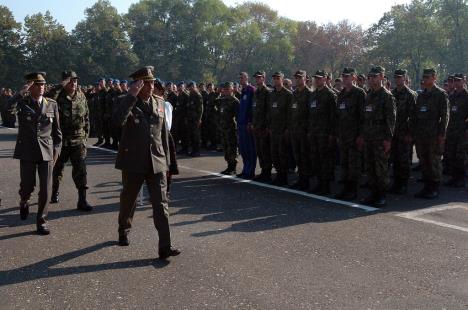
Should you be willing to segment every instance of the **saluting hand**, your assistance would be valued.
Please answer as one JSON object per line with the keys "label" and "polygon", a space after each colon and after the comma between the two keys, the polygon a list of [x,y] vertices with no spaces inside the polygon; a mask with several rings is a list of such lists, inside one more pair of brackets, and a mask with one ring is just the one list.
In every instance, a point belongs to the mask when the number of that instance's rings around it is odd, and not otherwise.
{"label": "saluting hand", "polygon": [[141,80],[139,80],[131,84],[128,91],[129,94],[135,97],[137,97],[137,96],[143,87],[144,86],[144,82]]}
{"label": "saluting hand", "polygon": [[34,83],[35,82],[31,81],[29,82],[23,86],[21,90],[20,91],[20,95],[23,96],[28,92],[30,88]]}

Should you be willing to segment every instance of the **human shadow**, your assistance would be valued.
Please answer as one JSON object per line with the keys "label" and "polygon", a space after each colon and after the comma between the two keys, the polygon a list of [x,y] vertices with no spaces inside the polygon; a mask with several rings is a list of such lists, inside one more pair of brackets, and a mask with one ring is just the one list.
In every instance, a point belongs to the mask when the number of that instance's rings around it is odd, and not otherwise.
{"label": "human shadow", "polygon": [[108,270],[114,270],[145,267],[152,266],[157,269],[166,267],[170,261],[148,258],[149,259],[132,260],[117,262],[111,262],[99,264],[93,264],[78,266],[51,268],[57,265],[108,247],[116,246],[118,242],[112,241],[107,241],[101,243],[49,258],[36,263],[10,270],[0,271],[0,287],[15,284],[41,279],[63,276],[97,272]]}

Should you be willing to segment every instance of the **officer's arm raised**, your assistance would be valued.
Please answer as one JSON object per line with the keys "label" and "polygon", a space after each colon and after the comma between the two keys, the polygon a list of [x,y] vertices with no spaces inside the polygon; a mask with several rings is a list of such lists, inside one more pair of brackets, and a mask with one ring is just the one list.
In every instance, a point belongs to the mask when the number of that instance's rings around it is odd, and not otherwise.
{"label": "officer's arm raised", "polygon": [[113,121],[116,126],[121,126],[125,125],[126,121],[138,99],[137,98],[138,94],[144,85],[143,81],[139,80],[131,84],[129,89],[128,94],[120,99],[112,116],[113,117]]}

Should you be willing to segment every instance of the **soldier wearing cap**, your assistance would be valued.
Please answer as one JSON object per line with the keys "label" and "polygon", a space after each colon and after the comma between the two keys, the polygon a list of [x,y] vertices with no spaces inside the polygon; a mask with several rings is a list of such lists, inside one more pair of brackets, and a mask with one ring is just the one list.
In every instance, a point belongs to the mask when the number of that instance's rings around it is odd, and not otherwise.
{"label": "soldier wearing cap", "polygon": [[189,152],[188,128],[187,117],[188,106],[190,98],[190,95],[185,86],[185,82],[182,81],[178,83],[178,94],[177,105],[174,106],[174,120],[175,126],[174,139],[177,145],[180,140],[182,148],[176,153],[181,154],[188,154]]}
{"label": "soldier wearing cap", "polygon": [[443,152],[449,118],[449,106],[447,93],[435,84],[437,77],[435,69],[432,68],[423,70],[423,78],[424,90],[418,95],[416,105],[411,120],[412,137],[415,143],[417,154],[421,164],[424,186],[422,190],[415,195],[416,198],[433,199],[438,197],[441,178],[441,156]]}
{"label": "soldier wearing cap", "polygon": [[446,161],[448,165],[448,171],[451,177],[451,179],[444,183],[444,185],[457,188],[465,186],[465,159],[468,148],[468,92],[464,86],[465,81],[465,77],[463,73],[458,73],[453,76],[454,80],[454,92],[449,96],[450,106],[450,114],[447,131],[447,156]]}
{"label": "soldier wearing cap", "polygon": [[166,175],[169,165],[168,133],[165,122],[165,106],[164,99],[153,95],[155,79],[153,73],[154,67],[147,66],[129,75],[135,81],[131,84],[128,94],[120,99],[112,118],[115,123],[123,126],[123,134],[116,161],[116,168],[122,171],[122,180],[123,188],[120,196],[119,229],[119,246],[129,246],[128,235],[130,231],[135,210],[137,197],[143,183],[147,185],[153,210],[153,221],[159,235],[159,258],[164,259],[181,253],[176,249],[172,248],[169,224],[169,215],[167,193],[167,182]]}
{"label": "soldier wearing cap", "polygon": [[335,196],[339,199],[352,200],[357,199],[357,191],[362,163],[362,150],[357,147],[357,138],[359,137],[362,120],[362,111],[364,107],[366,95],[365,91],[354,84],[357,78],[355,68],[345,67],[342,72],[343,90],[338,94],[336,110],[337,117],[336,126],[336,131],[339,143],[341,166],[341,174],[344,185],[340,193]]}
{"label": "soldier wearing cap", "polygon": [[191,82],[188,84],[189,92],[189,99],[187,107],[187,124],[189,135],[189,144],[191,148],[191,153],[190,151],[189,156],[194,157],[200,156],[201,128],[202,124],[203,110],[203,98],[197,87],[196,82]]}
{"label": "soldier wearing cap", "polygon": [[227,175],[236,175],[237,155],[237,122],[239,110],[239,100],[233,95],[233,83],[227,82],[223,84],[221,97],[218,100],[219,124],[221,135],[221,140],[224,153],[224,157],[227,163],[227,168],[220,173]]}
{"label": "soldier wearing cap", "polygon": [[386,195],[388,179],[388,163],[391,147],[391,143],[395,128],[396,114],[395,100],[392,94],[384,88],[383,84],[385,71],[384,67],[376,66],[371,69],[368,75],[369,83],[371,87],[366,99],[364,108],[361,112],[363,121],[361,130],[362,136],[358,138],[358,145],[361,149],[365,142],[365,158],[367,166],[369,180],[369,184],[371,192],[369,196],[360,201],[364,204],[371,205],[377,207],[384,207],[386,204]]}
{"label": "soldier wearing cap", "polygon": [[260,175],[256,176],[253,180],[260,182],[264,182],[268,183],[271,182],[271,172],[272,168],[270,136],[269,132],[268,121],[269,109],[271,90],[266,86],[265,81],[266,73],[263,71],[257,71],[254,75],[256,86],[252,108],[252,129],[254,133],[255,147],[261,171]]}
{"label": "soldier wearing cap", "polygon": [[287,117],[292,101],[292,92],[286,89],[283,84],[284,74],[281,72],[276,72],[272,75],[274,88],[269,97],[269,102],[267,120],[267,127],[270,133],[271,153],[271,159],[277,173],[276,177],[271,184],[278,186],[283,186],[288,184],[287,174],[288,168],[288,141],[289,139],[287,129]]}
{"label": "soldier wearing cap", "polygon": [[413,91],[405,84],[407,71],[398,68],[394,73],[394,79],[396,86],[392,91],[396,104],[396,112],[397,110],[394,135],[392,140],[391,157],[393,165],[393,176],[394,180],[389,192],[395,194],[406,194],[407,190],[407,183],[410,176],[410,169],[412,158],[412,143],[410,137],[410,119],[416,104],[417,93]]}
{"label": "soldier wearing cap", "polygon": [[78,192],[78,198],[77,209],[83,211],[91,211],[92,208],[87,201],[86,197],[87,185],[87,171],[85,162],[87,153],[86,144],[89,134],[90,127],[88,106],[85,95],[78,87],[78,75],[73,71],[68,70],[62,73],[62,83],[54,91],[56,95],[54,97],[57,103],[60,117],[60,125],[63,137],[61,153],[55,165],[53,172],[53,182],[51,199],[51,203],[55,203],[59,202],[59,185],[63,177],[63,170],[66,163],[70,160],[72,167],[72,177]]}
{"label": "soldier wearing cap", "polygon": [[293,92],[293,96],[292,103],[289,109],[288,122],[287,126],[290,137],[289,137],[294,156],[294,158],[298,168],[298,174],[299,176],[297,182],[291,186],[292,189],[305,190],[309,189],[309,179],[311,175],[311,168],[309,144],[307,139],[308,119],[308,104],[311,98],[312,92],[306,85],[306,79],[307,73],[303,70],[298,70],[294,75],[296,88]]}
{"label": "soldier wearing cap", "polygon": [[319,195],[326,195],[330,193],[330,182],[333,178],[334,170],[334,153],[336,142],[335,123],[336,125],[336,95],[327,85],[327,76],[326,72],[322,70],[317,70],[314,76],[314,83],[315,89],[310,96],[308,104],[308,117],[307,121],[308,125],[307,132],[309,144],[310,160],[312,167],[312,173],[317,179],[317,183],[312,192]]}
{"label": "soldier wearing cap", "polygon": [[7,105],[17,111],[19,127],[14,155],[15,158],[20,160],[20,176],[21,180],[19,193],[20,197],[20,215],[22,220],[26,220],[29,213],[29,200],[36,183],[36,172],[39,176],[39,191],[38,208],[36,222],[37,232],[42,235],[46,235],[50,233],[47,223],[48,204],[52,181],[52,169],[61,151],[62,140],[57,103],[52,99],[43,97],[46,81],[44,72],[34,72],[25,76],[27,83],[18,94],[11,98]]}

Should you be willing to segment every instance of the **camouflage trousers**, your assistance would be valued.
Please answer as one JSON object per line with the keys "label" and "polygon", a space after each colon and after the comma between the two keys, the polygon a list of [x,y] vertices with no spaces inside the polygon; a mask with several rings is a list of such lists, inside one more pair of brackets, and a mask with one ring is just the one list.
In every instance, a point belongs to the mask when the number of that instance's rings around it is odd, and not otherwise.
{"label": "camouflage trousers", "polygon": [[53,186],[59,187],[58,186],[63,177],[63,171],[66,163],[70,160],[72,167],[72,177],[74,182],[77,189],[82,189],[87,188],[87,171],[85,161],[87,153],[86,147],[84,143],[83,144],[72,146],[63,146],[59,157],[54,167],[53,172]]}
{"label": "camouflage trousers", "polygon": [[232,128],[226,128],[221,131],[221,140],[224,152],[224,157],[226,161],[229,165],[233,165],[237,164],[237,139],[236,130]]}
{"label": "camouflage trousers", "polygon": [[395,180],[403,181],[405,182],[409,179],[410,175],[410,170],[412,158],[412,144],[405,142],[403,137],[394,137],[392,141],[391,152],[391,161],[393,165],[393,176]]}
{"label": "camouflage trousers", "polygon": [[335,147],[330,142],[328,135],[316,135],[312,134],[308,136],[310,157],[310,161],[312,166],[312,175],[323,181],[331,181],[334,177],[335,151]]}
{"label": "camouflage trousers", "polygon": [[422,176],[423,180],[426,185],[431,184],[439,184],[441,180],[441,157],[444,150],[444,145],[438,145],[436,138],[434,138],[433,141],[427,140],[416,140],[416,149],[422,170]]}
{"label": "camouflage trousers", "polygon": [[270,135],[270,141],[271,157],[272,163],[277,173],[282,174],[286,174],[288,169],[288,164],[289,148],[288,150],[289,142],[289,134],[285,132],[281,133],[276,133],[272,132]]}
{"label": "camouflage trousers", "polygon": [[363,155],[361,151],[358,150],[356,144],[354,140],[350,141],[344,142],[339,143],[340,157],[341,173],[343,181],[354,182],[358,182],[361,174],[362,166],[362,159]]}
{"label": "camouflage trousers", "polygon": [[464,178],[465,166],[466,159],[468,147],[468,143],[464,135],[447,136],[447,162],[449,169],[450,175],[454,178]]}
{"label": "camouflage trousers", "polygon": [[294,159],[298,168],[298,174],[302,176],[310,176],[312,173],[311,169],[310,151],[309,144],[306,133],[296,132],[290,132],[290,143],[293,151]]}
{"label": "camouflage trousers", "polygon": [[272,168],[271,151],[270,135],[268,133],[266,129],[262,130],[255,130],[254,135],[255,144],[256,150],[257,155],[261,169],[267,171],[271,171]]}
{"label": "camouflage trousers", "polygon": [[388,184],[388,169],[389,153],[385,153],[383,144],[383,140],[368,140],[365,142],[366,146],[366,154],[365,158],[367,165],[367,169],[369,180],[369,184],[371,191],[375,194],[379,194],[381,195],[386,193]]}

